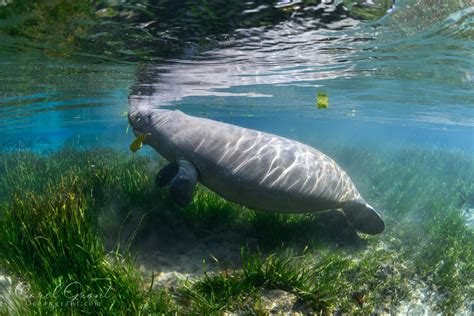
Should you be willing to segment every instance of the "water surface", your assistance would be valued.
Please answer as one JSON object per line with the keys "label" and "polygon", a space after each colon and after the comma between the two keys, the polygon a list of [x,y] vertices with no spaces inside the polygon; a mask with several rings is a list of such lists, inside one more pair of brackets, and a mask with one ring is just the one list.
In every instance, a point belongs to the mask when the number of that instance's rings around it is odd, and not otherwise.
{"label": "water surface", "polygon": [[[474,145],[472,134],[474,121],[473,99],[472,17],[474,12],[468,1],[436,7],[437,1],[401,1],[394,7],[377,7],[379,16],[364,19],[340,1],[324,1],[318,4],[284,1],[264,5],[258,2],[244,6],[237,4],[227,14],[227,20],[213,19],[201,12],[193,14],[186,5],[175,8],[181,20],[173,21],[169,12],[151,5],[141,9],[137,4],[117,5],[114,12],[99,6],[94,9],[102,18],[91,28],[66,34],[71,40],[65,43],[61,33],[43,37],[28,28],[22,36],[12,36],[13,18],[6,19],[2,26],[0,114],[3,150],[28,149],[41,151],[58,148],[66,143],[85,147],[101,145],[123,147],[130,141],[125,114],[129,95],[133,102],[147,103],[154,107],[165,107],[272,132],[311,143],[377,143],[379,147],[413,144],[424,146],[446,147],[472,152]],[[330,105],[328,110],[318,110],[315,105],[317,91],[324,91],[329,95]],[[209,10],[222,13],[222,7],[212,6]]]}

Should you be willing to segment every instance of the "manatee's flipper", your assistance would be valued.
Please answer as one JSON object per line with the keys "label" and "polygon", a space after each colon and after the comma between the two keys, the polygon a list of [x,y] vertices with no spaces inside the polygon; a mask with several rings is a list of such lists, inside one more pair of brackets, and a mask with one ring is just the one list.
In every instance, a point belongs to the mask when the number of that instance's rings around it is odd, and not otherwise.
{"label": "manatee's flipper", "polygon": [[184,206],[188,205],[192,200],[194,190],[198,180],[198,174],[197,170],[191,162],[184,160],[180,160],[178,163],[178,172],[172,180],[170,184],[170,193],[173,198],[178,205]]}
{"label": "manatee's flipper", "polygon": [[179,167],[177,163],[170,163],[160,169],[155,179],[155,184],[159,187],[163,187],[169,184],[176,175],[177,175]]}
{"label": "manatee's flipper", "polygon": [[383,232],[385,227],[384,221],[381,217],[371,206],[361,199],[354,201],[348,203],[343,209],[344,214],[349,223],[358,231],[364,233],[374,235]]}

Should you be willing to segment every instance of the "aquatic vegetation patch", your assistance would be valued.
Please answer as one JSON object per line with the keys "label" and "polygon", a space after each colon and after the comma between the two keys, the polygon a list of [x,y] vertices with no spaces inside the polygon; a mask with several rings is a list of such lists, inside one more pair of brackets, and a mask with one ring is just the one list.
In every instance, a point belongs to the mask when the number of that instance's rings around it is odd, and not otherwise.
{"label": "aquatic vegetation patch", "polygon": [[471,180],[474,176],[474,170],[471,166],[474,162],[472,155],[460,152],[447,152],[440,149],[431,149],[407,148],[388,154],[382,154],[368,148],[336,147],[329,148],[328,152],[349,174],[368,201],[379,209],[388,210],[387,215],[395,217],[399,220],[403,216],[422,218],[432,218],[431,212],[451,207],[461,207],[473,191]]}
{"label": "aquatic vegetation patch", "polygon": [[[437,308],[446,313],[455,313],[463,304],[467,304],[474,299],[474,289],[472,282],[474,275],[474,231],[466,226],[460,211],[456,209],[440,209],[433,213],[433,217],[422,223],[414,223],[404,222],[405,228],[400,224],[400,231],[394,234],[402,245],[397,249],[403,256],[411,261],[413,272],[432,287],[439,295],[436,301]],[[420,224],[424,227],[415,227]]]}
{"label": "aquatic vegetation patch", "polygon": [[255,211],[225,200],[204,187],[198,186],[192,204],[183,209],[180,214],[190,229],[198,235],[223,232],[231,230],[240,232],[241,235],[253,238],[257,241],[258,248],[270,250],[284,246],[289,247],[293,246],[300,249],[304,248],[309,243],[315,246],[320,243],[325,244],[344,243],[356,245],[362,241],[353,228],[349,226],[342,213],[338,211],[321,212],[312,214],[286,214]]}
{"label": "aquatic vegetation patch", "polygon": [[[105,313],[111,311],[147,312],[218,313],[224,311],[258,313],[264,311],[262,296],[269,290],[280,290],[297,298],[292,309],[307,312],[341,312],[364,314],[379,311],[395,310],[400,303],[411,300],[415,282],[425,285],[434,297],[433,302],[437,311],[452,313],[461,309],[474,295],[470,281],[473,277],[474,232],[466,224],[461,211],[462,207],[471,207],[472,156],[433,150],[408,149],[390,156],[354,148],[333,148],[332,155],[346,168],[368,199],[384,213],[388,224],[388,231],[381,236],[359,237],[348,225],[344,226],[339,212],[300,215],[276,214],[254,211],[224,200],[203,187],[198,188],[191,205],[181,209],[169,198],[167,190],[155,188],[153,179],[160,163],[148,157],[105,149],[86,151],[66,149],[45,156],[28,153],[0,153],[0,268],[14,278],[15,282],[27,284],[27,294],[15,296],[1,307],[10,311],[46,313],[53,311],[69,313]],[[206,268],[202,278],[188,282],[173,291],[159,287],[152,290],[153,283],[138,272],[127,250],[134,251],[153,232],[158,239],[178,229],[169,239],[190,233],[198,240],[233,232],[233,242],[244,247],[239,262],[232,263],[232,268],[216,259],[218,271]],[[91,300],[96,306],[72,305],[68,296],[60,295],[53,298],[44,296],[68,284],[72,284],[68,293],[86,293],[95,296]]]}
{"label": "aquatic vegetation patch", "polygon": [[85,37],[85,36],[91,28],[95,15],[95,11],[91,1],[80,0],[71,2],[62,0],[48,1],[13,1],[2,6],[2,10],[0,10],[0,19],[3,23],[0,27],[0,32],[17,37],[23,37],[33,42],[33,44],[40,45],[62,55],[70,55],[72,46],[78,44],[79,40]]}
{"label": "aquatic vegetation patch", "polygon": [[[2,202],[0,221],[0,268],[25,286],[24,294],[10,300],[10,304],[2,305],[2,308],[12,309],[18,313],[24,310],[37,313],[87,313],[100,314],[126,312],[135,313],[142,311],[162,311],[164,296],[158,293],[146,291],[144,283],[135,269],[131,258],[120,253],[117,249],[111,253],[105,250],[101,236],[98,231],[98,201],[94,198],[93,187],[88,185],[87,179],[100,179],[100,173],[93,172],[87,177],[86,171],[79,167],[79,171],[72,166],[68,166],[69,170],[59,167],[58,173],[38,186],[35,180],[25,176],[19,182],[25,186],[21,191],[11,193],[10,200]],[[21,169],[34,161],[43,163],[50,168],[38,169],[36,164],[31,164],[32,168],[28,170],[33,178],[45,171],[44,175],[65,162],[62,158],[71,158],[71,152],[61,152],[57,160],[52,157],[36,157],[28,155],[18,168]],[[8,180],[12,176],[7,170],[13,166],[3,166]],[[108,179],[101,184],[106,187],[113,179]],[[119,187],[120,191],[127,192],[128,186]],[[138,183],[129,179],[129,185]],[[124,180],[125,174],[116,179]],[[9,189],[19,189],[10,185]],[[81,157],[86,159],[90,153]]]}
{"label": "aquatic vegetation patch", "polygon": [[[181,290],[180,296],[181,302],[188,312],[198,314],[210,314],[218,312],[256,313],[262,312],[259,299],[262,291],[276,289],[294,294],[297,299],[295,311],[306,313],[349,312],[369,313],[374,310],[374,306],[381,306],[385,303],[393,304],[409,296],[410,291],[408,285],[402,282],[406,276],[403,271],[396,270],[398,266],[393,256],[379,251],[361,254],[362,258],[352,258],[342,253],[335,253],[326,251],[321,253],[304,252],[299,255],[286,251],[264,257],[261,253],[254,253],[242,248],[242,265],[241,270],[230,272],[226,269],[214,274],[205,273],[204,278],[193,283],[185,285]],[[359,301],[353,299],[357,292],[360,296]]]}
{"label": "aquatic vegetation patch", "polygon": [[[452,313],[459,309],[461,305],[474,299],[474,292],[469,283],[474,275],[473,257],[474,253],[474,233],[472,227],[468,227],[462,215],[462,208],[473,207],[469,198],[473,193],[472,181],[474,177],[474,158],[466,153],[446,152],[440,149],[422,150],[415,148],[407,148],[388,156],[364,149],[358,150],[347,148],[334,148],[334,155],[355,179],[362,192],[367,192],[367,199],[384,212],[388,221],[388,232],[384,237],[384,242],[395,251],[402,253],[402,258],[412,269],[411,274],[423,278],[439,296],[436,299],[437,309],[447,313]],[[364,161],[363,165],[356,161]]]}

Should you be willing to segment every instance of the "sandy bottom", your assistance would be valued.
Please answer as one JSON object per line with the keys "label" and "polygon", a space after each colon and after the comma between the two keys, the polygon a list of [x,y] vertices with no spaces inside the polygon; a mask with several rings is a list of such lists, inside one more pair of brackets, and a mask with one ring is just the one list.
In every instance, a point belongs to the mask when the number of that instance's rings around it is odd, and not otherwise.
{"label": "sandy bottom", "polygon": [[[197,235],[178,225],[179,226],[162,225],[146,232],[146,239],[142,236],[139,242],[135,242],[134,253],[137,257],[137,264],[145,279],[150,282],[154,274],[154,287],[164,287],[171,290],[178,287],[187,281],[191,281],[203,277],[203,272],[216,273],[226,270],[231,272],[241,266],[240,254],[241,246],[245,246],[251,249],[258,249],[258,241],[251,236],[243,236],[241,232],[224,231],[217,233],[204,233]],[[375,312],[380,315],[442,315],[435,307],[440,298],[436,292],[428,287],[422,280],[411,280],[413,295],[411,301],[402,301],[399,306],[379,306]],[[294,314],[306,314],[304,307],[300,306],[293,294],[280,290],[264,290],[260,302],[262,308],[273,314],[289,313]],[[0,272],[0,306],[8,301],[9,293],[18,292],[18,284]],[[466,303],[463,309],[459,311],[456,315],[474,315],[474,301]],[[473,223],[474,213],[472,209],[464,211],[469,224]]]}
{"label": "sandy bottom", "polygon": [[[203,268],[209,273],[217,273],[227,269],[231,271],[240,267],[240,251],[242,236],[231,232],[227,232],[201,238],[190,235],[184,240],[176,241],[170,244],[166,249],[155,249],[149,244],[145,252],[139,251],[138,262],[141,271],[149,280],[153,272],[155,276],[154,287],[162,286],[169,289],[177,288],[183,282],[195,280],[203,277]],[[430,288],[421,280],[410,280],[413,292],[411,301],[401,301],[399,306],[380,306],[374,311],[379,315],[407,315],[420,316],[443,315],[435,307],[440,298],[438,294]],[[280,290],[263,290],[260,303],[262,308],[271,314],[281,314],[304,315],[310,313],[296,299],[296,295]],[[466,303],[456,315],[474,315],[474,301]]]}

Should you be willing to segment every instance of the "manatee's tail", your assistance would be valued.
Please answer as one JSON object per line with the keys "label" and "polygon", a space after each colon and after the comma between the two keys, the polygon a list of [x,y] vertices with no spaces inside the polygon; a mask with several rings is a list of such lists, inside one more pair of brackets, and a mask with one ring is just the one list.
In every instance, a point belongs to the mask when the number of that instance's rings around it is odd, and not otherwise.
{"label": "manatee's tail", "polygon": [[361,200],[352,201],[346,205],[343,209],[344,214],[349,223],[358,231],[363,233],[375,235],[380,233],[384,231],[385,227],[384,221],[380,215],[371,206],[361,199]]}

